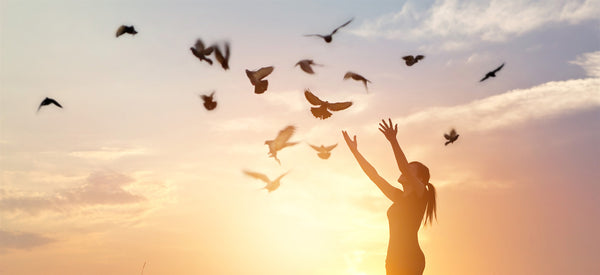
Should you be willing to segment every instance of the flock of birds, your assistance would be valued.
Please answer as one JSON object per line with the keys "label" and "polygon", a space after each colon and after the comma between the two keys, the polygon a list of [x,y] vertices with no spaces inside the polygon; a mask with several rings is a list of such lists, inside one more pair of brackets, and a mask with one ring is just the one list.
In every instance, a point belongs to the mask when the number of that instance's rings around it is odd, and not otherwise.
{"label": "flock of birds", "polygon": [[[213,65],[213,61],[209,58],[211,53],[224,70],[229,70],[230,44],[225,42],[221,51],[221,45],[215,44],[207,47],[201,39],[197,39],[195,45],[190,48],[191,53],[200,61]],[[344,110],[352,106],[352,102],[336,102],[332,103],[323,100],[313,94],[310,90],[306,89],[304,93],[306,99],[312,106],[310,110],[314,117],[324,120],[332,115],[331,111],[339,111]],[[282,163],[277,156],[278,152],[285,148],[298,144],[300,142],[289,142],[296,129],[294,126],[290,125],[281,130],[274,139],[265,141],[269,151],[268,155],[280,164]],[[266,78],[274,71],[274,66],[266,66],[255,71],[245,70],[246,74],[256,94],[262,94],[267,91],[269,82]],[[263,188],[271,192],[279,188],[281,180],[289,171],[272,180],[262,173],[244,170],[244,174],[267,183]],[[322,159],[329,159],[332,150],[338,145],[336,144],[328,146],[323,145],[317,146],[308,144],[317,152],[317,156]],[[334,29],[331,33],[323,35],[319,34],[309,34],[304,36],[321,38],[327,43],[331,43],[334,35],[340,29],[351,23],[353,18]],[[311,59],[305,59],[297,62],[294,66],[300,66],[301,70],[309,74],[314,74],[313,66],[324,66],[316,63]],[[204,106],[209,111],[213,110],[218,106],[214,98],[215,90],[208,95],[200,95]],[[350,79],[362,82],[368,94],[368,88],[367,83],[372,83],[362,75],[349,71],[344,75],[343,80]],[[134,35],[138,33],[133,26],[121,25],[116,32],[117,38],[125,34]],[[412,66],[425,58],[425,55],[408,55],[402,57],[407,66]],[[454,128],[449,133],[443,134],[446,140],[445,145],[453,143],[460,137]],[[55,99],[46,97],[40,104],[37,110],[38,112],[43,106],[52,105],[63,108]],[[497,68],[487,73],[480,81],[484,81],[491,77],[496,77],[496,73],[504,67],[504,63]]]}

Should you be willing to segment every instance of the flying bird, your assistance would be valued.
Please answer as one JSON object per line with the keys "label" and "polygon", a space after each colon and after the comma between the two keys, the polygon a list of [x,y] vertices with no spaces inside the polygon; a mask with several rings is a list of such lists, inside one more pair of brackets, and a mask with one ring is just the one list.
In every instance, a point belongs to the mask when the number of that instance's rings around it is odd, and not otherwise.
{"label": "flying bird", "polygon": [[331,150],[332,150],[337,146],[337,142],[336,144],[329,146],[325,147],[324,145],[318,146],[313,145],[309,144],[312,148],[318,152],[317,156],[318,155],[321,159],[327,159],[329,158],[331,154]]}
{"label": "flying bird", "polygon": [[215,109],[217,105],[217,102],[213,100],[213,97],[215,93],[215,91],[214,91],[209,95],[200,95],[201,99],[205,102],[203,104],[206,109],[210,111],[211,110]]}
{"label": "flying bird", "polygon": [[402,57],[404,59],[407,66],[411,66],[418,62],[418,61],[423,59],[426,57],[423,55],[419,55],[415,56],[410,55]]}
{"label": "flying bird", "polygon": [[263,144],[268,145],[269,149],[269,157],[273,157],[280,165],[281,163],[277,156],[277,152],[281,150],[286,147],[293,146],[299,142],[288,142],[291,137],[295,131],[295,127],[290,125],[285,128],[278,133],[277,137],[273,140],[268,140]]}
{"label": "flying bird", "polygon": [[324,35],[317,34],[313,34],[303,35],[306,36],[316,36],[324,39],[326,43],[330,43],[332,41],[332,37],[340,28],[344,27],[354,20],[352,19],[350,19],[350,20],[340,26],[332,31],[330,34]]}
{"label": "flying bird", "polygon": [[490,72],[487,73],[484,78],[483,78],[479,81],[481,82],[489,78],[490,77],[496,77],[496,73],[502,69],[505,64],[504,62],[503,64],[494,70]]}
{"label": "flying bird", "polygon": [[457,134],[455,129],[451,129],[450,133],[446,134],[444,134],[444,136],[447,141],[445,143],[446,146],[451,143],[452,143],[458,139],[459,135]]}
{"label": "flying bird", "polygon": [[210,55],[213,51],[213,47],[208,47],[207,49],[201,39],[197,39],[196,43],[195,43],[194,47],[189,48],[195,57],[196,56],[200,61],[205,61],[211,65],[213,64],[213,61],[206,56]]}
{"label": "flying bird", "polygon": [[229,68],[230,49],[230,45],[227,41],[224,45],[224,55],[221,51],[219,46],[215,44],[216,45],[210,46],[215,49],[214,50],[215,57],[216,59],[221,65],[224,70],[228,70]]}
{"label": "flying bird", "polygon": [[331,116],[333,114],[328,111],[338,111],[343,110],[349,108],[352,104],[352,102],[346,102],[330,103],[327,101],[323,101],[313,94],[308,90],[305,90],[305,96],[308,101],[313,105],[320,106],[318,107],[311,107],[311,112],[316,118],[325,119]]}
{"label": "flying bird", "polygon": [[371,83],[371,81],[367,80],[365,77],[350,71],[346,73],[343,78],[345,80],[351,78],[354,80],[358,81],[362,81],[364,85],[367,92],[368,94],[368,91],[367,82]]}
{"label": "flying bird", "polygon": [[40,104],[37,110],[39,113],[40,107],[48,105],[53,104],[61,108],[63,107],[55,100],[51,98],[46,97]]}
{"label": "flying bird", "polygon": [[116,37],[118,37],[126,33],[133,35],[137,34],[137,32],[134,27],[135,26],[129,26],[123,25],[119,27],[116,32]]}
{"label": "flying bird", "polygon": [[295,66],[301,65],[300,66],[300,68],[305,72],[309,74],[314,74],[314,72],[311,66],[314,65],[318,66],[322,66],[321,64],[317,64],[311,59],[303,59],[296,63]]}
{"label": "flying bird", "polygon": [[268,80],[261,80],[273,72],[274,68],[273,66],[268,66],[270,67],[265,67],[258,69],[260,70],[254,71],[246,70],[246,73],[252,85],[255,86],[254,93],[258,94],[262,94],[263,93],[267,90],[268,86]]}
{"label": "flying bird", "polygon": [[289,173],[289,171],[285,173],[284,173],[274,180],[272,181],[265,175],[261,173],[244,170],[243,169],[244,174],[245,174],[256,179],[262,180],[262,181],[266,183],[266,186],[261,189],[267,189],[269,193],[273,191],[274,191],[280,187],[280,181],[285,175]]}

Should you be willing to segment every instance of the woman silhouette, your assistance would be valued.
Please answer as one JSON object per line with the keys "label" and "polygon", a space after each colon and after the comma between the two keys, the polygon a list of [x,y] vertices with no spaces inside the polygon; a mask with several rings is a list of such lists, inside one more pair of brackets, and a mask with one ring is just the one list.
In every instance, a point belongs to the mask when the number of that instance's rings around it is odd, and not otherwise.
{"label": "woman silhouette", "polygon": [[436,214],[436,202],[435,189],[429,181],[430,175],[427,167],[419,162],[408,162],[396,139],[397,129],[397,124],[392,127],[392,122],[389,118],[389,125],[383,119],[379,129],[385,136],[391,144],[398,166],[402,174],[398,180],[403,186],[402,190],[394,187],[379,175],[375,169],[358,151],[356,137],[351,139],[346,131],[342,131],[345,140],[362,169],[367,175],[393,203],[387,211],[389,223],[390,236],[387,253],[386,264],[386,275],[407,275],[422,274],[425,266],[425,258],[418,242],[418,232],[425,213],[425,220],[424,224],[431,223],[433,218]]}

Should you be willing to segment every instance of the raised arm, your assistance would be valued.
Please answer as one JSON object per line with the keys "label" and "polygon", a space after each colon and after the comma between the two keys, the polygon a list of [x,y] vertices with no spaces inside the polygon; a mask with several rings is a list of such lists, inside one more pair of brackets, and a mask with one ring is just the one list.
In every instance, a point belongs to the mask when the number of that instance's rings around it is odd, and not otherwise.
{"label": "raised arm", "polygon": [[421,183],[421,181],[410,171],[409,167],[408,162],[396,138],[397,130],[397,123],[392,127],[392,122],[389,118],[389,124],[384,120],[379,124],[380,126],[379,130],[381,131],[391,144],[396,160],[398,167],[400,171],[407,179],[412,188],[411,189],[417,192],[418,197],[422,196],[425,190],[425,183]]}
{"label": "raised arm", "polygon": [[373,166],[358,152],[357,145],[356,137],[355,135],[352,141],[346,131],[342,131],[345,140],[349,148],[353,154],[362,169],[367,175],[377,186],[384,194],[387,197],[391,200],[395,201],[403,196],[403,191],[399,189],[394,187],[379,175]]}

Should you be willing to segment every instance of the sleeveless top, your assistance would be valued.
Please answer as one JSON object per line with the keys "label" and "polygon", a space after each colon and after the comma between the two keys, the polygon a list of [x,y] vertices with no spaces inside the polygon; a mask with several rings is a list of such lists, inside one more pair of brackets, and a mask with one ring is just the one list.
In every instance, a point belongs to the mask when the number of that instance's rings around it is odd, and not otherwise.
{"label": "sleeveless top", "polygon": [[418,232],[424,216],[426,205],[426,194],[419,198],[413,193],[394,202],[389,208],[387,212],[389,223],[389,241],[386,262],[386,266],[391,266],[406,267],[418,265],[424,267],[425,261],[423,253],[420,248],[418,241]]}

